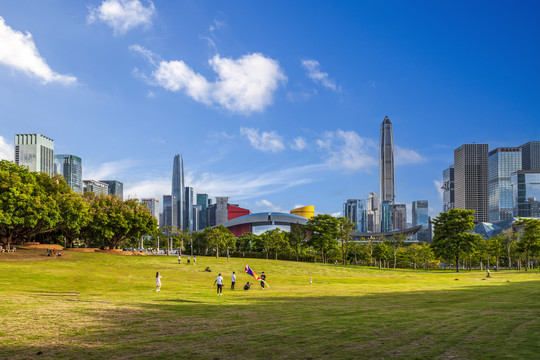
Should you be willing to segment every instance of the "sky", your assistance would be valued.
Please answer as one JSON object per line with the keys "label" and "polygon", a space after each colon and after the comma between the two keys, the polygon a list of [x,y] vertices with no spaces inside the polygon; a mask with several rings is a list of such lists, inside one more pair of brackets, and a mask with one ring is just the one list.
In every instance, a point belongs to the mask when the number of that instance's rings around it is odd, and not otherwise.
{"label": "sky", "polygon": [[453,163],[453,150],[465,143],[489,143],[490,150],[502,146],[517,146],[540,137],[540,3],[536,1],[406,1],[231,1],[102,0],[92,1],[44,0],[0,1],[0,158],[12,160],[15,133],[40,133],[55,140],[55,153],[75,154],[83,159],[83,179],[115,179],[124,182],[124,196],[161,198],[171,192],[173,156],[182,153],[187,185],[211,196],[230,196],[230,201],[253,211],[289,211],[297,206],[314,205],[318,213],[341,215],[345,200],[367,198],[370,192],[379,192],[378,149],[381,122],[388,115],[393,124],[396,163],[395,174],[396,202],[409,204],[415,200],[429,200],[431,216],[442,209],[441,191],[442,171]]}

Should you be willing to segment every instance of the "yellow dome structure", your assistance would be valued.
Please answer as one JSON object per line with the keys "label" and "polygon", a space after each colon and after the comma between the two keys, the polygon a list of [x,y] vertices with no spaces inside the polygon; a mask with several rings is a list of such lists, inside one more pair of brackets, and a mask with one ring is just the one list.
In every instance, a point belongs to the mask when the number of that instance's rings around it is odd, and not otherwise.
{"label": "yellow dome structure", "polygon": [[311,206],[306,206],[297,208],[290,211],[290,215],[291,214],[311,219],[314,217],[315,210],[313,205],[309,205]]}

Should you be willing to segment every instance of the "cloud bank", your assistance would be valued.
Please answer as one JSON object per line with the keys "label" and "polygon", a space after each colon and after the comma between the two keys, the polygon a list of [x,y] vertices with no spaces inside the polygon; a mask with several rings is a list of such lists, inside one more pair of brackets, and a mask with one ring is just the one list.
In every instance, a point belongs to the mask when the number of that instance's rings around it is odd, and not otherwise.
{"label": "cloud bank", "polygon": [[306,71],[307,76],[316,83],[317,83],[325,87],[334,91],[340,91],[340,88],[336,85],[335,80],[331,79],[327,73],[321,71],[319,62],[317,60],[309,59],[305,59],[300,62]]}
{"label": "cloud bank", "polygon": [[138,26],[149,27],[152,23],[152,18],[155,14],[155,7],[152,1],[148,0],[148,6],[146,7],[138,0],[104,0],[99,7],[89,7],[89,13],[87,17],[87,23],[93,23],[99,20],[114,29],[114,35],[124,34],[128,31]]}
{"label": "cloud bank", "polygon": [[36,47],[31,34],[27,32],[26,34],[15,30],[6,24],[4,19],[0,16],[0,63],[1,63],[13,69],[24,72],[28,75],[38,78],[44,84],[56,82],[65,85],[70,85],[76,83],[76,78],[69,75],[62,75],[55,72],[49,67],[38,51]]}
{"label": "cloud bank", "polygon": [[[261,112],[273,102],[273,95],[279,86],[286,83],[287,79],[277,61],[258,53],[244,55],[238,59],[224,58],[218,54],[209,60],[209,65],[216,74],[216,79],[212,82],[204,76],[196,72],[182,60],[160,61],[150,78],[150,83],[173,92],[181,92],[198,102],[208,105],[216,105],[229,111],[247,114],[254,112]],[[148,59],[156,59],[155,55],[138,45],[134,45],[129,48],[141,54]]]}
{"label": "cloud bank", "polygon": [[0,160],[5,160],[14,161],[14,149],[12,145],[6,142],[4,138],[0,135]]}
{"label": "cloud bank", "polygon": [[261,134],[258,129],[248,128],[242,127],[240,130],[240,134],[248,139],[251,145],[258,150],[265,152],[277,152],[281,151],[285,149],[282,138],[277,132],[273,131],[268,132],[264,131]]}
{"label": "cloud bank", "polygon": [[328,155],[327,163],[332,166],[349,170],[366,170],[378,165],[378,161],[371,154],[376,151],[376,144],[370,139],[360,137],[355,131],[348,131],[338,130],[334,132],[325,132],[322,138],[317,140],[317,145],[322,149],[326,151]]}

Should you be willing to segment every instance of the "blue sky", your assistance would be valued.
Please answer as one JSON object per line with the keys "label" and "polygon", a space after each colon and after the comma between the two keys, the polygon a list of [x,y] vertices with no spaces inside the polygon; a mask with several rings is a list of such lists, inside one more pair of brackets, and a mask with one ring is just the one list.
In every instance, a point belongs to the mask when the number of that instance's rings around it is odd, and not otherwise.
{"label": "blue sky", "polygon": [[111,0],[103,1],[0,1],[0,157],[12,159],[14,133],[41,133],[55,140],[55,153],[70,153],[83,158],[84,178],[113,178],[125,182],[125,195],[160,198],[170,192],[173,155],[183,153],[187,185],[211,196],[231,196],[231,201],[254,211],[289,210],[299,205],[314,205],[319,213],[338,214],[347,198],[367,198],[369,192],[378,192],[378,140],[381,122],[387,114],[393,123],[396,149],[396,196],[398,202],[429,199],[432,215],[441,210],[439,187],[443,170],[453,162],[453,149],[466,142],[489,143],[491,149],[501,146],[516,146],[531,140],[540,140],[540,24],[537,20],[540,4],[536,1],[423,2],[407,1],[283,1],[261,2]]}

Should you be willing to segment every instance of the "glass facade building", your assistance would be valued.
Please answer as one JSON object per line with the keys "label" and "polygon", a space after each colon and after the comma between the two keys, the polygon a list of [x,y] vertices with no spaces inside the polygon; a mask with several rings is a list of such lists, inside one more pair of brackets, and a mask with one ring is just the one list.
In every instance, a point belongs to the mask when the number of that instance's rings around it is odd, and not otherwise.
{"label": "glass facade building", "polygon": [[207,225],[207,209],[209,204],[208,199],[208,194],[197,194],[196,199],[196,204],[200,206],[200,212],[199,217],[198,230],[206,229]]}
{"label": "glass facade building", "polygon": [[121,199],[123,199],[123,183],[119,181],[115,180],[99,180],[102,182],[108,184],[108,194],[116,196],[120,198]]}
{"label": "glass facade building", "polygon": [[177,213],[176,200],[175,196],[171,195],[163,195],[163,218],[162,227],[170,227],[175,230],[177,229]]}
{"label": "glass facade building", "polygon": [[343,206],[343,216],[347,219],[354,224],[353,230],[360,232],[367,232],[367,219],[366,204],[366,200],[362,199],[349,199]]}
{"label": "glass facade building", "polygon": [[443,193],[443,211],[445,212],[455,207],[454,200],[455,202],[454,177],[454,165],[450,165],[449,167],[443,171],[443,183],[442,187]]}
{"label": "glass facade building", "polygon": [[108,188],[108,184],[104,183],[100,181],[92,180],[83,180],[84,190],[84,192],[92,192],[97,195],[107,195],[109,192]]}
{"label": "glass facade building", "polygon": [[380,232],[380,218],[379,199],[374,192],[369,194],[366,204],[366,208],[367,218],[366,220],[367,232]]}
{"label": "glass facade building", "polygon": [[54,156],[54,169],[55,173],[63,176],[67,183],[75,193],[83,193],[82,172],[82,162],[81,158],[73,155],[67,154],[59,154]]}
{"label": "glass facade building", "polygon": [[522,168],[520,169],[527,170],[540,170],[540,141],[531,141],[527,143],[520,146],[522,153]]}
{"label": "glass facade building", "polygon": [[527,217],[540,218],[540,170],[520,170],[515,172],[511,176],[511,183],[513,198],[513,213],[514,217]]}
{"label": "glass facade building", "polygon": [[381,207],[381,225],[380,232],[386,232],[391,231],[394,229],[393,222],[393,214],[394,216],[393,208],[393,204],[392,204],[388,202],[382,202]]}
{"label": "glass facade building", "polygon": [[427,200],[412,201],[412,209],[411,213],[412,217],[412,227],[422,225],[422,229],[415,235],[416,241],[426,242],[430,242],[431,238],[429,222],[429,209]]}
{"label": "glass facade building", "polygon": [[173,164],[172,183],[172,196],[174,196],[177,202],[172,206],[176,208],[175,213],[177,218],[175,222],[180,229],[185,229],[184,221],[185,205],[185,201],[184,197],[185,193],[184,177],[183,160],[182,155],[178,154],[174,156]]}
{"label": "glass facade building", "polygon": [[22,166],[26,166],[30,171],[47,173],[50,177],[54,175],[54,140],[40,134],[16,134],[14,140],[15,164]]}
{"label": "glass facade building", "polygon": [[189,187],[185,187],[184,192],[184,219],[183,223],[184,227],[184,230],[188,229],[191,231],[195,230],[194,226],[193,209],[193,188]]}
{"label": "glass facade building", "polygon": [[394,145],[392,124],[387,115],[381,124],[380,133],[379,165],[380,198],[380,202],[386,202],[390,204],[393,204],[395,200],[394,177]]}
{"label": "glass facade building", "polygon": [[158,200],[154,198],[143,198],[145,199],[141,199],[141,203],[145,205],[149,210],[152,215],[158,222],[158,227],[161,225],[160,222],[159,204],[159,200]]}
{"label": "glass facade building", "polygon": [[521,170],[522,163],[521,150],[517,147],[506,147],[495,149],[489,152],[488,163],[488,194],[489,222],[495,222],[508,219],[513,217],[513,199],[511,183],[511,174],[516,171]]}

